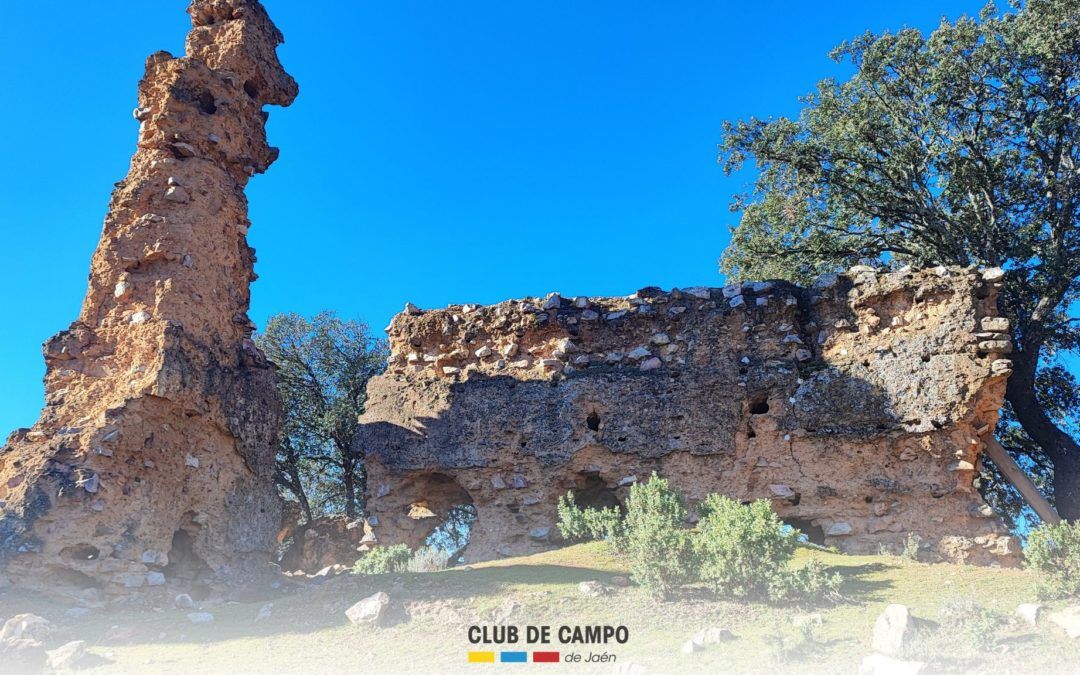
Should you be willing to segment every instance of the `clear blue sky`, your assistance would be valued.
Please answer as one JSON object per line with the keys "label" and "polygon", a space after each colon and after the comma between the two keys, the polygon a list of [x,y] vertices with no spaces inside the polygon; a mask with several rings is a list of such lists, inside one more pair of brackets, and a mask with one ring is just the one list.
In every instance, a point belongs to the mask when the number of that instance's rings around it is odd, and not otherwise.
{"label": "clear blue sky", "polygon": [[[251,316],[261,325],[272,312],[333,310],[381,329],[406,300],[431,307],[561,291],[566,294],[627,294],[643,286],[719,285],[716,263],[736,216],[727,211],[728,200],[750,177],[725,178],[714,159],[723,119],[789,114],[819,78],[845,73],[825,56],[833,45],[868,29],[933,28],[941,17],[977,12],[981,1],[946,0],[793,2],[645,1],[469,2],[265,0],[267,8],[287,38],[280,57],[302,88],[292,108],[271,110],[270,141],[282,148],[281,160],[249,186],[254,225],[250,237],[260,256]],[[137,133],[131,114],[145,56],[161,48],[180,55],[187,27],[186,1],[9,3],[0,29],[1,127],[5,130],[0,178],[3,241],[0,247],[0,313],[6,320],[0,335],[0,433],[35,422],[42,401],[40,343],[76,318],[112,184],[124,177]]]}

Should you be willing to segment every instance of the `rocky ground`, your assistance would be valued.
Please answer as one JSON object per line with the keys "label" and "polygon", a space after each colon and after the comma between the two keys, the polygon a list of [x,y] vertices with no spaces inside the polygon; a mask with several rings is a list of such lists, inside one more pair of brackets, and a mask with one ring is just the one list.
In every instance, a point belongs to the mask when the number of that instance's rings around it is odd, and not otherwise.
{"label": "rocky ground", "polygon": [[[467,672],[551,670],[588,673],[758,672],[902,672],[946,672],[1080,672],[1080,601],[1051,603],[1017,612],[1018,605],[1036,602],[1032,576],[1021,570],[921,564],[894,557],[840,555],[818,551],[801,551],[800,561],[813,554],[844,575],[843,603],[814,607],[779,607],[717,600],[703,589],[693,589],[672,602],[656,602],[626,580],[626,570],[606,554],[602,544],[586,544],[523,558],[508,559],[439,573],[367,576],[339,575],[286,583],[233,600],[164,602],[86,611],[10,589],[0,591],[0,620],[30,613],[42,618],[9,619],[0,638],[5,650],[3,672],[11,672],[16,659],[43,656],[42,642],[57,669],[75,666],[85,672],[192,673],[309,673]],[[558,626],[625,625],[630,633],[627,644],[547,646],[566,655],[614,655],[616,661],[552,665],[486,665],[466,663],[469,649],[533,649],[527,645],[469,646],[468,627],[472,625]],[[987,611],[970,607],[973,600]]]}

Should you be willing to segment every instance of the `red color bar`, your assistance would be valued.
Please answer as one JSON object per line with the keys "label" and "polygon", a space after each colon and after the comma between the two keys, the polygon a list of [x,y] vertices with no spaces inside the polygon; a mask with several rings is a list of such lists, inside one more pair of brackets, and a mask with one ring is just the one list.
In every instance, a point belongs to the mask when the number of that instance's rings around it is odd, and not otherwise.
{"label": "red color bar", "polygon": [[560,652],[546,652],[534,651],[532,654],[532,659],[534,663],[556,663],[560,662]]}

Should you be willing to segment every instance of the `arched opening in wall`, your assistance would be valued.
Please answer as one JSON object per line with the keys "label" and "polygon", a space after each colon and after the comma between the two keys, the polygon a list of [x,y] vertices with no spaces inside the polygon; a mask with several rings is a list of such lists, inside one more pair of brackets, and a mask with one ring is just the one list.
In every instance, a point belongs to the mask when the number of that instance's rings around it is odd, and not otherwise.
{"label": "arched opening in wall", "polygon": [[190,512],[185,514],[181,524],[174,534],[168,554],[168,563],[162,570],[167,579],[191,582],[196,582],[204,580],[212,574],[212,569],[196,551],[195,542],[199,527],[194,521],[194,514]]}
{"label": "arched opening in wall", "polygon": [[789,517],[781,519],[785,526],[799,531],[799,541],[825,546],[825,534],[822,527],[813,524],[811,520],[794,517]]}
{"label": "arched opening in wall", "polygon": [[619,508],[620,511],[625,512],[625,507],[619,499],[614,488],[610,486],[598,475],[586,475],[576,488],[572,490],[574,502],[580,508],[604,509],[614,507]]}
{"label": "arched opening in wall", "polygon": [[478,516],[475,505],[470,502],[451,506],[444,517],[424,541],[424,548],[438,553],[436,559],[440,560],[445,557],[447,567],[462,563],[469,536]]}
{"label": "arched opening in wall", "polygon": [[470,536],[478,519],[478,513],[471,495],[450,475],[435,473],[420,477],[409,488],[412,493],[423,497],[407,505],[406,516],[423,523],[419,532],[424,537],[411,565],[412,571],[434,571],[463,562]]}

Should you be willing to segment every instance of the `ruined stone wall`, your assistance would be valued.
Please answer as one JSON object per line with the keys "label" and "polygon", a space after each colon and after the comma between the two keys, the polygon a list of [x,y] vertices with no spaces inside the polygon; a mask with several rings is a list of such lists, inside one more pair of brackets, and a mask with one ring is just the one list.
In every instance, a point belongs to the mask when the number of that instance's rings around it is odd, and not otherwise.
{"label": "ruined stone wall", "polygon": [[1007,323],[995,310],[1001,270],[937,269],[878,274],[869,268],[853,268],[848,274],[822,280],[811,289],[773,282],[667,291],[649,287],[627,298],[545,298],[425,311],[409,306],[388,328],[392,352],[388,372],[372,381],[356,448],[367,453],[370,525],[380,544],[420,544],[449,507],[472,502],[479,513],[466,554],[469,560],[527,553],[557,541],[556,499],[573,489],[582,503],[609,505],[624,501],[630,485],[657,471],[694,502],[715,491],[743,500],[769,498],[782,518],[823,542],[849,552],[898,551],[912,532],[923,538],[923,559],[1012,564],[1017,556],[1016,544],[973,487],[984,440],[994,428],[1010,368]]}
{"label": "ruined stone wall", "polygon": [[278,153],[266,143],[264,104],[290,105],[298,88],[278,62],[275,51],[282,38],[257,0],[195,0],[188,9],[193,24],[183,58],[159,52],[149,57],[138,91],[138,145],[126,178],[117,184],[91,266],[89,288],[78,320],[46,343],[46,407],[34,428],[14,432],[0,451],[0,574],[28,587],[81,586],[89,599],[122,589],[199,579],[236,577],[267,560],[280,520],[280,505],[272,480],[280,406],[274,391],[272,369],[250,339],[254,327],[247,315],[255,254],[247,243],[247,203],[243,190],[250,177],[267,169]]}

